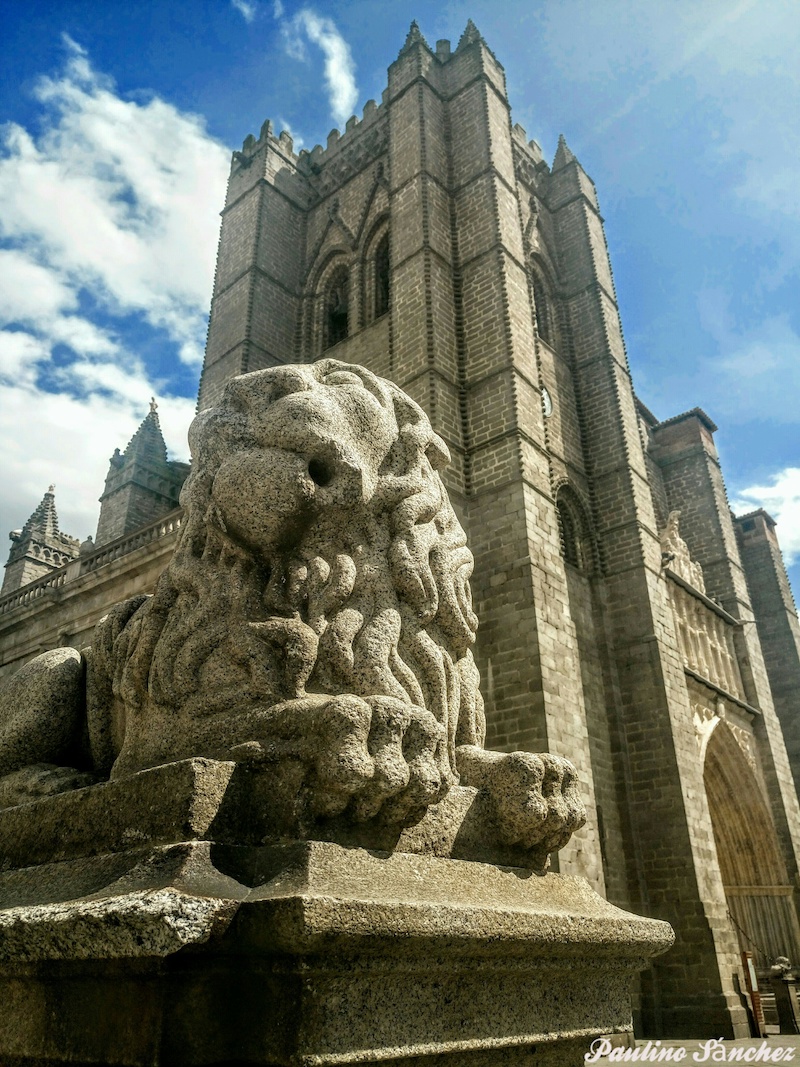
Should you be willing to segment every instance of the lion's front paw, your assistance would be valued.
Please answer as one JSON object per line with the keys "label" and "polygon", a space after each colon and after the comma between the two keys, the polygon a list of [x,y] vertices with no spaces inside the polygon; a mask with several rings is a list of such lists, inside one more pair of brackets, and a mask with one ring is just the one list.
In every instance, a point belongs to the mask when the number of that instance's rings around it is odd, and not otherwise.
{"label": "lion's front paw", "polygon": [[349,696],[332,700],[326,705],[321,732],[321,750],[315,761],[316,776],[311,801],[314,814],[328,816],[340,814],[352,799],[352,812],[357,822],[365,821],[379,814],[389,822],[405,823],[443,796],[454,779],[447,760],[445,729],[429,712],[389,697],[372,697],[367,700]]}
{"label": "lion's front paw", "polygon": [[567,759],[547,753],[537,754],[522,752],[498,753],[465,746],[458,750],[458,766],[464,783],[484,789],[491,798],[497,820],[499,833],[506,844],[518,846],[531,851],[535,866],[545,865],[548,854],[562,848],[573,833],[586,822],[585,808],[579,792],[576,769]]}

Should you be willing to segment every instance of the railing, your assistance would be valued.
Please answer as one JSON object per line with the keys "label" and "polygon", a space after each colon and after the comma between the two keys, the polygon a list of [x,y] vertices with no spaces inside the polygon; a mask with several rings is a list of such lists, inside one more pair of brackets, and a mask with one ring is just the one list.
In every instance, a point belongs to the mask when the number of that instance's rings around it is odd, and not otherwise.
{"label": "railing", "polygon": [[61,586],[67,581],[67,564],[56,569],[45,576],[35,580],[0,598],[0,614],[3,614],[19,606],[24,605],[38,598],[42,597],[50,590]]}
{"label": "railing", "polygon": [[52,571],[48,574],[25,585],[19,589],[0,597],[0,615],[35,601],[78,577],[96,570],[146,545],[176,533],[180,529],[183,519],[182,509],[177,509],[155,522],[99,547],[75,560]]}
{"label": "railing", "polygon": [[80,559],[80,575],[91,572],[145,545],[177,532],[182,525],[183,517],[183,510],[176,510],[151,525],[139,529],[128,535],[100,547]]}

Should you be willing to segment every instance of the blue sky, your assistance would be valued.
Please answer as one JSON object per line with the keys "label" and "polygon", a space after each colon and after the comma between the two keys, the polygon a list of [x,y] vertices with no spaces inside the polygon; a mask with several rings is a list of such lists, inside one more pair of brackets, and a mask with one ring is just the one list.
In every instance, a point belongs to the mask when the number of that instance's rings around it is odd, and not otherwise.
{"label": "blue sky", "polygon": [[268,117],[309,149],[385,88],[386,73],[415,17],[432,47],[439,37],[456,41],[471,16],[506,69],[512,114],[552,159],[561,131],[598,187],[636,391],[660,419],[699,405],[720,425],[717,441],[732,501],[739,512],[763,505],[775,516],[796,589],[800,589],[800,74],[800,4],[792,0],[485,0],[295,3],[285,0],[130,0],[123,4],[81,0],[6,0],[0,58],[0,311],[0,531],[20,527],[53,481],[62,529],[79,537],[94,531],[108,456],[127,442],[155,394],[171,455],[186,458],[185,434],[194,406],[230,152]]}

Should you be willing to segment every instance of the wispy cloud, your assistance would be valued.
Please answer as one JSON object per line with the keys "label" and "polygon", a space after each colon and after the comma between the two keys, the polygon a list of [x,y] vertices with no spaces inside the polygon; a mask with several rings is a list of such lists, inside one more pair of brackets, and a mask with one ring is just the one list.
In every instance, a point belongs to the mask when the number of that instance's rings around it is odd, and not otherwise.
{"label": "wispy cloud", "polygon": [[769,512],[778,525],[778,535],[787,565],[791,565],[800,559],[800,468],[788,467],[773,475],[768,484],[748,486],[738,491],[731,503],[735,512],[744,513],[760,507]]}
{"label": "wispy cloud", "polygon": [[608,129],[635,109],[659,86],[686,69],[693,61],[723,40],[727,30],[741,19],[756,5],[757,0],[740,0],[737,4],[724,8],[716,17],[710,16],[702,27],[688,28],[685,38],[679,41],[673,54],[665,56],[653,75],[631,93],[617,109],[595,127],[594,134],[596,138],[604,135]]}
{"label": "wispy cloud", "polygon": [[[324,76],[332,114],[337,124],[344,124],[354,111],[359,96],[355,80],[355,66],[349,46],[331,18],[317,14],[312,8],[302,8],[292,19],[283,21],[281,26],[287,54],[298,60],[310,62],[306,41],[315,45],[322,51],[324,58]],[[283,13],[283,6],[280,0],[276,0],[275,17],[281,20]]]}
{"label": "wispy cloud", "polygon": [[[4,415],[0,428],[0,495],[8,529],[24,521],[51,480],[59,485],[59,510],[63,528],[82,537],[93,529],[109,453],[125,444],[146,412],[149,395],[159,395],[164,430],[174,454],[186,455],[185,433],[194,405],[193,397],[171,395],[187,372],[174,373],[179,361],[196,369],[201,356],[213,276],[213,260],[227,172],[227,152],[208,135],[201,120],[155,97],[143,103],[122,98],[111,80],[94,70],[84,49],[66,37],[67,59],[61,72],[41,79],[34,93],[41,107],[34,130],[10,123],[0,130],[0,403]],[[148,338],[158,355],[148,363],[130,341],[131,333]]]}
{"label": "wispy cloud", "polygon": [[255,19],[257,12],[257,5],[254,0],[231,0],[232,5],[244,18],[246,22],[250,23]]}
{"label": "wispy cloud", "polygon": [[714,397],[715,416],[730,418],[739,422],[763,420],[786,425],[800,423],[800,409],[796,400],[800,394],[800,338],[787,313],[777,313],[748,320],[744,317],[737,321],[731,311],[730,298],[722,290],[710,289],[699,293],[698,305],[701,324],[714,341],[717,353],[698,367],[692,389]]}

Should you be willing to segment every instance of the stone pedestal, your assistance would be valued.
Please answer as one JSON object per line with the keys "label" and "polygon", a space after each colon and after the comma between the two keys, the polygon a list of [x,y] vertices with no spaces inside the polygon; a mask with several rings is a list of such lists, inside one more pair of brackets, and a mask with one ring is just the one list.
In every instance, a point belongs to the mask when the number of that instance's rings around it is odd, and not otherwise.
{"label": "stone pedestal", "polygon": [[247,834],[237,833],[233,765],[195,759],[0,812],[0,1005],[0,1062],[6,1067],[47,1064],[123,1065],[341,1065],[362,1063],[468,1065],[579,1065],[593,1035],[630,1030],[629,987],[633,976],[672,941],[669,925],[623,913],[600,898],[580,879],[534,873],[521,867],[446,857],[480,820],[476,792],[458,788],[400,839],[400,851],[369,850],[331,841],[242,842],[269,813],[253,811]]}

